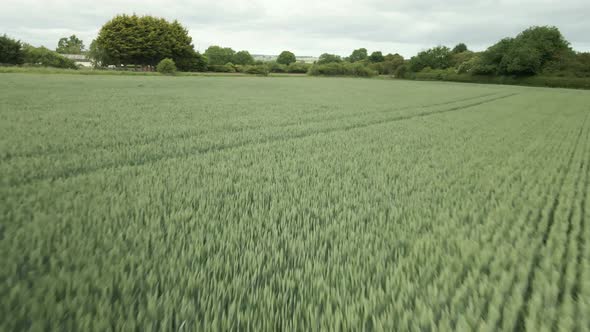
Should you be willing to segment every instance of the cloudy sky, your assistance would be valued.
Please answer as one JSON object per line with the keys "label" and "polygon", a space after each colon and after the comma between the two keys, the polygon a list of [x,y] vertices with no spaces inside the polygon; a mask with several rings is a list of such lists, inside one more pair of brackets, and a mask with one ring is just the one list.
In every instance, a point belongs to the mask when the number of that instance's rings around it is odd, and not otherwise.
{"label": "cloudy sky", "polygon": [[197,49],[202,51],[212,44],[247,50],[254,54],[276,54],[285,49],[292,50],[298,55],[318,55],[325,52],[347,55],[355,48],[364,47],[370,51],[397,52],[407,57],[421,50],[437,45],[451,46],[464,41],[470,49],[481,50],[503,37],[512,36],[532,25],[556,25],[578,51],[590,51],[590,0],[358,0],[354,1],[316,0],[283,1],[279,0],[168,0],[164,1],[150,0],[2,0],[0,15],[0,32],[29,43],[55,48],[59,37],[77,34],[88,46],[103,24],[118,13],[147,14],[172,19],[177,19],[187,27]]}

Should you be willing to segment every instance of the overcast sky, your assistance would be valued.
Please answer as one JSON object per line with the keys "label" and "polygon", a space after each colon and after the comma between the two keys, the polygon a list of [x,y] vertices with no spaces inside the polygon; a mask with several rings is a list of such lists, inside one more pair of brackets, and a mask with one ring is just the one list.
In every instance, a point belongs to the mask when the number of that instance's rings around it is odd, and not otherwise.
{"label": "overcast sky", "polygon": [[482,50],[503,37],[512,36],[532,25],[556,25],[577,51],[590,51],[590,0],[372,0],[362,1],[306,0],[292,1],[270,0],[168,0],[164,1],[148,0],[1,0],[0,32],[37,46],[55,47],[60,37],[76,34],[88,46],[103,24],[115,15],[121,13],[160,16],[170,20],[177,19],[188,28],[196,49],[202,51],[211,45],[220,45],[239,50],[245,49],[254,54],[276,54],[285,49],[292,50],[298,55],[317,56],[324,52],[349,55],[352,49],[364,47],[371,51],[396,52],[408,57],[421,50],[437,45],[451,46],[464,41],[470,49]]}

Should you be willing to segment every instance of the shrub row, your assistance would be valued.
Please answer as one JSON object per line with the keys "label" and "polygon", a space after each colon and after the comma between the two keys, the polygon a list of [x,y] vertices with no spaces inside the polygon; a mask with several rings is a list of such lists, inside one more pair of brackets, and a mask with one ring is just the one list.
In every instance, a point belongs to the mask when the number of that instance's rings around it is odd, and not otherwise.
{"label": "shrub row", "polygon": [[304,63],[292,63],[288,65],[281,64],[274,62],[252,65],[236,65],[232,63],[228,63],[224,65],[209,65],[207,71],[223,73],[243,73],[263,75],[268,75],[268,73],[307,73],[311,65]]}
{"label": "shrub row", "polygon": [[364,65],[359,63],[355,63],[341,62],[340,63],[332,62],[333,63],[321,64],[322,65],[315,64],[309,69],[308,74],[314,76],[348,76],[367,77],[371,77],[377,75],[376,71]]}
{"label": "shrub row", "polygon": [[433,70],[414,73],[408,73],[402,78],[419,80],[463,82],[468,83],[495,84],[517,85],[562,88],[586,89],[590,89],[590,78],[584,77],[570,77],[548,76],[527,76],[523,77],[513,76],[502,76],[482,75],[460,74],[451,69],[446,70]]}

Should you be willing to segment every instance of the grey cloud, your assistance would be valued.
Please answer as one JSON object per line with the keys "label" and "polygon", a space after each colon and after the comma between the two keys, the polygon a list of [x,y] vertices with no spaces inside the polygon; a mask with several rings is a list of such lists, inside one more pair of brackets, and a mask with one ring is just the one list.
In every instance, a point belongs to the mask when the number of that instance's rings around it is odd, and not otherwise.
{"label": "grey cloud", "polygon": [[305,1],[255,0],[251,1],[229,0],[222,1],[156,0],[135,1],[127,0],[85,1],[61,0],[4,0],[3,10],[0,14],[0,33],[6,33],[30,43],[54,47],[60,37],[74,33],[82,37],[88,45],[95,36],[101,25],[118,13],[148,14],[179,20],[188,28],[198,48],[203,49],[212,43],[248,50],[254,53],[277,53],[284,49],[291,49],[300,54],[318,55],[323,52],[349,53],[352,49],[362,47],[400,53],[408,57],[421,49],[441,44],[451,46],[459,42],[465,42],[474,49],[482,49],[504,37],[513,35],[532,25],[557,25],[576,50],[590,51],[587,33],[590,29],[590,21],[585,17],[590,11],[590,3],[586,0],[524,0],[519,2],[503,0],[449,0],[445,1],[427,0],[372,0],[348,4],[332,0],[318,1]]}

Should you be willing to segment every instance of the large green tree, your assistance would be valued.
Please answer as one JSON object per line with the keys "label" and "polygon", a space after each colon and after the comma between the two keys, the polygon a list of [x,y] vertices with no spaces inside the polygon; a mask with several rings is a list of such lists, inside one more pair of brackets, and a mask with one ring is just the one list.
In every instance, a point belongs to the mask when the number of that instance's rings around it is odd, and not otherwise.
{"label": "large green tree", "polygon": [[225,48],[218,46],[215,45],[208,47],[204,53],[208,60],[210,65],[217,65],[215,66],[224,65],[230,63],[234,60],[235,51],[230,48]]}
{"label": "large green tree", "polygon": [[4,64],[19,65],[24,63],[24,53],[21,42],[10,38],[3,34],[0,38],[0,64]]}
{"label": "large green tree", "polygon": [[84,45],[83,41],[74,35],[69,36],[71,37],[64,37],[60,39],[57,46],[56,51],[61,54],[81,54],[84,50]]}
{"label": "large green tree", "polygon": [[467,45],[463,43],[459,43],[452,49],[452,53],[455,54],[456,54],[468,51]]}
{"label": "large green tree", "polygon": [[276,61],[277,63],[285,65],[288,65],[297,61],[296,60],[295,54],[289,51],[284,51],[282,52],[281,52]]}
{"label": "large green tree", "polygon": [[451,51],[448,47],[444,46],[439,46],[420,52],[415,56],[411,58],[410,63],[410,70],[417,72],[427,67],[434,69],[445,69],[450,67],[452,63],[452,55]]}
{"label": "large green tree", "polygon": [[248,51],[244,50],[235,53],[233,57],[231,62],[234,64],[239,65],[250,65],[254,63],[254,60],[252,56]]}
{"label": "large green tree", "polygon": [[395,74],[396,70],[400,67],[404,65],[404,59],[402,55],[397,54],[388,54],[383,57],[383,62],[379,63],[380,66],[377,68],[380,74],[391,75]]}
{"label": "large green tree", "polygon": [[342,58],[339,56],[334,54],[324,53],[325,54],[321,54],[317,62],[318,64],[337,63],[342,62]]}
{"label": "large green tree", "polygon": [[359,49],[354,50],[348,58],[349,61],[351,62],[355,62],[364,60],[368,58],[368,53],[367,49],[363,48],[359,48]]}
{"label": "large green tree", "polygon": [[188,31],[177,21],[169,22],[164,19],[150,16],[124,15],[118,15],[102,27],[97,38],[95,47],[103,54],[104,65],[125,65],[129,64],[154,66],[166,57],[174,60],[180,70],[189,70],[196,55],[192,43],[192,38],[188,35]]}
{"label": "large green tree", "polygon": [[556,27],[544,26],[534,26],[522,32],[514,38],[506,38],[501,40],[487,49],[479,58],[479,62],[474,68],[474,72],[480,74],[517,75],[532,75],[540,73],[547,67],[552,67],[554,63],[562,62],[566,58],[572,58],[576,55],[571,49],[568,43],[560,32]]}
{"label": "large green tree", "polygon": [[112,62],[108,59],[108,54],[100,47],[96,41],[97,40],[93,40],[90,45],[89,48],[88,53],[87,55],[94,67],[103,67]]}
{"label": "large green tree", "polygon": [[371,54],[368,58],[370,62],[375,63],[377,63],[385,61],[385,57],[383,55],[381,51],[376,51],[372,53]]}
{"label": "large green tree", "polygon": [[76,69],[78,68],[74,61],[65,57],[58,53],[54,51],[48,49],[44,47],[39,47],[37,48],[29,45],[23,48],[24,52],[24,61],[25,63],[39,66],[61,68],[72,69]]}

